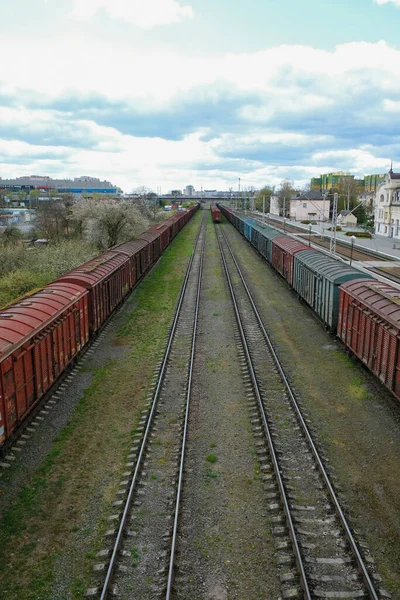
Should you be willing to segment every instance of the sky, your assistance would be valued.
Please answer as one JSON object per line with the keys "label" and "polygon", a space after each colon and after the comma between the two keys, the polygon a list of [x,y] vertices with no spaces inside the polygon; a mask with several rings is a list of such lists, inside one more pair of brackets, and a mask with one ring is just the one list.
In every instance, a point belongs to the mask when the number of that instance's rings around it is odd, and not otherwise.
{"label": "sky", "polygon": [[300,187],[319,174],[340,170],[359,175],[387,172],[391,163],[400,170],[400,0],[337,0],[332,4],[317,0],[73,0],[0,0],[0,178],[35,174],[73,178],[86,174],[110,181],[127,192],[141,186],[164,192],[191,184],[197,189],[238,189],[239,177],[242,190],[278,184],[287,177]]}

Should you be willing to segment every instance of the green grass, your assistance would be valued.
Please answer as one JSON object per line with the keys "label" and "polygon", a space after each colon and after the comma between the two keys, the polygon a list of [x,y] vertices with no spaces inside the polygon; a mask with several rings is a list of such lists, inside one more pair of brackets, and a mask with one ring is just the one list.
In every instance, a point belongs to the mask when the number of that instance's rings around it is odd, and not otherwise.
{"label": "green grass", "polygon": [[216,454],[212,453],[209,453],[206,457],[206,461],[210,463],[215,463],[217,461],[217,457]]}

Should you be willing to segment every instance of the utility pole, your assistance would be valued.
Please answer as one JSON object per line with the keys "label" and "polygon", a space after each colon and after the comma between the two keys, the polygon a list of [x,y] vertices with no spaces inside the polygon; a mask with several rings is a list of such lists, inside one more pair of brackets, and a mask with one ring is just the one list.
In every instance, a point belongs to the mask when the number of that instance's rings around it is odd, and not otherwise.
{"label": "utility pole", "polygon": [[265,222],[265,196],[263,196],[263,216]]}
{"label": "utility pole", "polygon": [[336,235],[337,215],[338,193],[334,193],[333,205],[332,214],[332,229],[330,241],[330,254],[335,255],[336,253]]}

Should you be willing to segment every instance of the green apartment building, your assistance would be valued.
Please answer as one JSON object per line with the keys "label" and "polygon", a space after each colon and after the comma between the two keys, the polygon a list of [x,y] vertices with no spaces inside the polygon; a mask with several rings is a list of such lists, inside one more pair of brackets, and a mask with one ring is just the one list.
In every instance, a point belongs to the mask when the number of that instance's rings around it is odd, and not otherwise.
{"label": "green apartment building", "polygon": [[[345,178],[355,179],[353,175],[342,171],[334,172],[333,173],[323,174],[319,177],[311,178],[311,189],[325,191],[338,188],[340,181]],[[361,192],[374,192],[384,179],[385,174],[374,174],[365,176],[363,179],[356,179],[356,180]]]}

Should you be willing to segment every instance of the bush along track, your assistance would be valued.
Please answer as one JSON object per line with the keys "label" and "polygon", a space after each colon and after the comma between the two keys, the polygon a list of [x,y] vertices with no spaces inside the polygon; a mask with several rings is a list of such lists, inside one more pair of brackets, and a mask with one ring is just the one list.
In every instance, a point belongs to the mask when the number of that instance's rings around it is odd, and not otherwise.
{"label": "bush along track", "polygon": [[[12,501],[0,503],[4,507],[0,527],[0,596],[12,600],[82,598],[91,580],[91,570],[96,552],[102,545],[104,533],[110,526],[107,517],[124,469],[123,465],[146,403],[146,391],[150,386],[153,372],[164,350],[164,343],[173,314],[182,281],[201,219],[199,213],[180,233],[156,266],[132,295],[120,312],[113,327],[107,332],[105,339],[85,361],[76,378],[83,378],[88,384],[67,425],[58,435],[48,454],[38,468],[33,471],[28,460],[24,461],[24,454],[28,457],[33,440],[28,440],[21,454],[1,480],[0,489],[6,499],[15,479],[24,480],[24,486],[18,493],[14,490]],[[53,435],[56,424],[52,423],[47,435]],[[62,405],[62,394],[57,402]]]}

